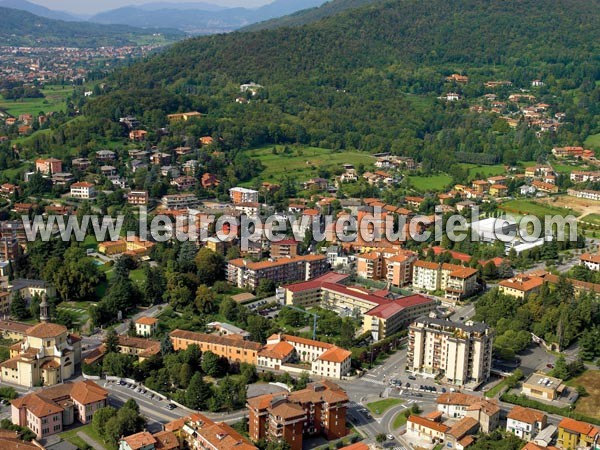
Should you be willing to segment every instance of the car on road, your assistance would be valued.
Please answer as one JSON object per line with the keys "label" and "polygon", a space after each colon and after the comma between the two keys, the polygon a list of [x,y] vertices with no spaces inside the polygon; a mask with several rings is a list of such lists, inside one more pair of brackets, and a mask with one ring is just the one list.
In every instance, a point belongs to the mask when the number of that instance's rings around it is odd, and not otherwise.
{"label": "car on road", "polygon": [[412,375],[409,375],[408,378],[410,380],[416,380],[416,377]]}
{"label": "car on road", "polygon": [[174,405],[176,404],[170,403],[165,407],[169,410],[172,410],[176,408],[178,406]]}
{"label": "car on road", "polygon": [[441,388],[441,392],[444,393],[446,393],[446,389],[445,388]]}
{"label": "car on road", "polygon": [[410,388],[410,386],[411,386],[409,382],[408,381],[405,385],[406,388]]}
{"label": "car on road", "polygon": [[422,394],[420,393],[415,393],[414,396],[417,397],[422,397]]}
{"label": "car on road", "polygon": [[389,440],[394,440],[394,436],[390,434],[389,434],[385,436],[387,437],[386,438]]}
{"label": "car on road", "polygon": [[554,368],[554,365],[549,363],[545,365],[547,366],[545,367],[552,369]]}

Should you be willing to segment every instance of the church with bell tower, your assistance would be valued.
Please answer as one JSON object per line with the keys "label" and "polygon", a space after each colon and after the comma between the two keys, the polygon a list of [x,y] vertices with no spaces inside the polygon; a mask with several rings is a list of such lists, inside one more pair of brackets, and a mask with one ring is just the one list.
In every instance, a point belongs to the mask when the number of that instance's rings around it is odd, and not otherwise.
{"label": "church with bell tower", "polygon": [[81,363],[81,338],[69,332],[65,326],[50,322],[50,310],[47,296],[43,295],[40,305],[40,323],[29,328],[25,331],[23,340],[10,347],[10,359],[0,363],[0,380],[7,382],[29,387],[40,386],[51,386],[62,382],[72,377],[75,373],[75,367]]}

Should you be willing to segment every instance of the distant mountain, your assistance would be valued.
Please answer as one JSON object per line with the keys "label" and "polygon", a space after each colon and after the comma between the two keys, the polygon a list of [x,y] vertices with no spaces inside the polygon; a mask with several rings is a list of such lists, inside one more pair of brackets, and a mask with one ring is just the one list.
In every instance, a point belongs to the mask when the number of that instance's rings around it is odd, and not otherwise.
{"label": "distant mountain", "polygon": [[140,5],[136,6],[140,9],[148,11],[160,10],[167,9],[171,9],[188,10],[193,9],[205,11],[219,11],[224,10],[229,8],[227,7],[205,2],[192,2],[186,3],[168,2],[153,2]]}
{"label": "distant mountain", "polygon": [[193,34],[209,34],[225,32],[229,32],[251,24],[290,14],[302,9],[311,8],[322,5],[325,0],[275,0],[274,2],[255,9],[239,8],[216,9],[215,5],[200,3],[154,3],[138,6],[128,6],[100,13],[90,18],[91,22],[106,24],[122,24],[139,27],[150,28],[157,27],[176,28]]}
{"label": "distant mountain", "polygon": [[144,40],[153,34],[160,32],[169,38],[175,40],[185,37],[182,32],[175,30],[148,30],[120,25],[103,25],[84,22],[75,22],[56,20],[38,16],[28,12],[20,10],[0,7],[0,45],[54,46],[87,47],[122,45],[129,45]]}
{"label": "distant mountain", "polygon": [[16,9],[29,12],[38,16],[56,20],[73,21],[79,20],[78,18],[65,12],[52,10],[37,4],[32,3],[25,0],[0,0],[0,7]]}
{"label": "distant mountain", "polygon": [[298,26],[312,23],[324,18],[335,15],[346,10],[356,8],[375,2],[379,0],[331,0],[317,7],[301,10],[291,14],[257,23],[245,27],[240,31],[255,31],[276,28],[284,26]]}

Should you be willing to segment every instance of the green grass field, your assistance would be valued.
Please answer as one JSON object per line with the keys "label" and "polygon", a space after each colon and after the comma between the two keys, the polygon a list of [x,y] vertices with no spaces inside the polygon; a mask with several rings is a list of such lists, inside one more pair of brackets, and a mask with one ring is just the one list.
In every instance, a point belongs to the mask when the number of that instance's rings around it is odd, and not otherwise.
{"label": "green grass field", "polygon": [[400,399],[396,398],[389,398],[385,399],[376,401],[366,404],[366,406],[373,414],[380,415],[384,414],[387,410],[395,406],[402,404],[404,402]]}
{"label": "green grass field", "polygon": [[563,174],[569,174],[574,170],[578,170],[578,167],[573,165],[565,164],[557,164],[553,163],[552,166],[556,172]]}
{"label": "green grass field", "polygon": [[597,134],[588,136],[584,142],[584,147],[589,147],[596,150],[600,150],[600,133]]}
{"label": "green grass field", "polygon": [[565,216],[571,214],[577,216],[578,214],[574,211],[568,208],[556,207],[543,204],[531,200],[517,199],[500,204],[499,208],[507,212],[523,215],[531,214],[540,217],[548,215],[560,215]]}
{"label": "green grass field", "polygon": [[21,114],[29,113],[35,115],[42,111],[46,113],[60,111],[65,111],[66,107],[66,98],[72,93],[74,88],[71,86],[64,87],[58,86],[48,86],[41,90],[45,98],[26,99],[18,100],[6,100],[0,95],[0,109],[6,110],[10,114],[17,117]]}
{"label": "green grass field", "polygon": [[587,215],[580,219],[583,223],[584,222],[590,223],[596,225],[600,225],[600,214],[597,214],[593,213]]}
{"label": "green grass field", "polygon": [[289,176],[300,181],[305,181],[314,177],[318,177],[318,169],[330,170],[339,168],[342,164],[347,163],[356,165],[363,164],[368,171],[376,160],[372,156],[364,152],[352,151],[337,152],[332,150],[322,148],[301,146],[290,146],[291,154],[283,154],[283,146],[276,146],[278,154],[272,154],[273,145],[251,150],[246,153],[251,157],[259,159],[266,169],[257,177],[262,181],[280,181],[284,176]]}
{"label": "green grass field", "polygon": [[452,179],[449,175],[443,174],[428,177],[424,176],[409,176],[408,178],[410,183],[416,190],[424,192],[427,191],[442,191],[452,183]]}
{"label": "green grass field", "polygon": [[492,398],[496,396],[505,386],[506,384],[506,380],[502,380],[493,387],[485,392],[484,396],[488,398]]}
{"label": "green grass field", "polygon": [[402,411],[397,414],[393,420],[392,425],[392,429],[397,429],[406,424],[407,420],[408,417],[406,415],[404,411]]}
{"label": "green grass field", "polygon": [[94,440],[99,445],[107,450],[110,448],[106,445],[105,445],[103,441],[93,428],[91,423],[86,425],[74,427],[67,431],[65,431],[58,435],[63,439],[70,442],[75,445],[79,448],[86,448],[89,444],[85,442],[86,441],[77,435],[78,432],[84,432],[88,436]]}
{"label": "green grass field", "polygon": [[488,177],[500,175],[504,175],[506,172],[504,165],[500,164],[494,165],[480,165],[465,163],[461,163],[460,166],[469,170],[469,175],[473,178],[476,174],[480,174],[482,178],[483,177]]}

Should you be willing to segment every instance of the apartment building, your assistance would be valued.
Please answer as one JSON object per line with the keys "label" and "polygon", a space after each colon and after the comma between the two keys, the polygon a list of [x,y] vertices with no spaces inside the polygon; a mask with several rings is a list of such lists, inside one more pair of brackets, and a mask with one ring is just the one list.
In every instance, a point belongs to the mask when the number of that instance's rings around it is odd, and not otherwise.
{"label": "apartment building", "polygon": [[[65,326],[52,323],[42,322],[27,329],[22,341],[10,346],[10,359],[0,363],[0,380],[10,383],[28,387],[41,385],[50,386],[60,383],[74,375],[76,366],[81,362],[81,338],[68,332]],[[47,318],[48,303],[44,300],[40,306],[42,319]]]}
{"label": "apartment building", "polygon": [[480,384],[489,378],[491,367],[493,336],[493,330],[483,323],[468,322],[464,324],[433,318],[421,318],[413,323],[409,328],[409,340],[407,356],[407,370],[417,373],[436,375],[443,372],[445,381],[454,385]]}
{"label": "apartment building", "polygon": [[231,200],[234,204],[245,203],[255,203],[259,201],[259,192],[255,190],[241,187],[236,187],[229,190]]}
{"label": "apartment building", "polygon": [[410,251],[392,248],[384,248],[361,254],[356,256],[357,270],[357,275],[362,278],[373,280],[385,280],[394,286],[401,287],[411,282],[413,265],[417,258],[417,254]]}
{"label": "apartment building", "polygon": [[297,362],[310,365],[310,373],[317,376],[340,379],[349,372],[351,361],[351,352],[331,344],[286,334],[274,334],[268,338],[265,346],[258,354],[258,367],[263,367],[286,371],[285,363]]}
{"label": "apartment building", "polygon": [[522,299],[531,294],[534,294],[539,292],[544,282],[543,278],[533,275],[520,274],[512,278],[506,280],[502,280],[498,285],[499,292],[505,295],[508,295]]}
{"label": "apartment building", "polygon": [[70,197],[75,198],[86,200],[92,199],[96,196],[95,185],[91,183],[87,182],[78,182],[70,185]]}
{"label": "apartment building", "polygon": [[404,297],[386,290],[370,291],[359,286],[346,286],[342,284],[348,276],[332,272],[316,279],[305,282],[283,286],[283,300],[286,304],[306,308],[317,306],[336,311],[343,315],[362,316],[364,332],[370,332],[375,340],[381,340],[399,331],[419,317],[426,315],[435,308],[435,301],[422,295],[413,295]]}
{"label": "apartment building", "polygon": [[83,424],[91,422],[93,415],[97,410],[107,406],[108,391],[102,388],[91,380],[85,380],[72,383],[70,382],[43,389],[11,401],[11,412],[13,424],[28,428],[35,433],[37,438],[42,438],[62,432],[65,427],[71,425],[77,420]]}
{"label": "apartment building", "polygon": [[477,276],[477,270],[473,268],[453,264],[443,263],[437,263],[425,261],[416,261],[413,265],[413,276],[412,280],[414,288],[429,291],[444,291],[445,298],[456,300],[469,296],[475,293],[478,289]]}
{"label": "apartment building", "polygon": [[21,253],[21,248],[18,239],[13,235],[5,235],[0,238],[0,259],[7,261],[15,260]]}
{"label": "apartment building", "polygon": [[298,256],[299,250],[300,242],[293,239],[285,239],[287,240],[276,241],[271,243],[270,254],[271,258],[275,260],[282,258],[293,258]]}
{"label": "apartment building", "polygon": [[420,317],[426,315],[435,309],[436,302],[432,299],[419,294],[399,298],[384,304],[381,304],[366,312],[363,317],[363,333],[371,332],[372,337],[376,341],[384,339],[403,329]]}
{"label": "apartment building", "polygon": [[326,273],[329,269],[329,264],[325,255],[307,255],[287,258],[281,258],[275,261],[249,262],[241,258],[229,261],[227,268],[227,280],[231,283],[239,287],[256,290],[261,280],[265,279],[272,281],[276,284],[280,284],[307,280],[318,277]]}
{"label": "apartment building", "polygon": [[147,205],[149,196],[147,191],[132,191],[127,194],[127,200],[128,204],[133,205]]}
{"label": "apartment building", "polygon": [[183,193],[179,194],[165,195],[161,198],[161,204],[165,209],[172,210],[192,208],[197,207],[199,203],[199,201],[195,194],[188,193]]}
{"label": "apartment building", "polygon": [[572,171],[570,175],[570,180],[575,183],[596,182],[600,181],[600,171]]}
{"label": "apartment building", "polygon": [[333,383],[326,381],[309,384],[306,389],[284,394],[268,394],[248,399],[247,404],[249,411],[249,435],[254,442],[263,439],[274,442],[286,441],[292,450],[302,450],[303,436],[323,435],[327,440],[338,439],[347,435],[348,431],[346,427],[346,412],[348,396],[340,387]]}
{"label": "apartment building", "polygon": [[563,418],[558,425],[558,432],[557,445],[563,449],[589,449],[594,450],[594,443],[597,447],[600,440],[600,427],[596,426],[569,418]]}
{"label": "apartment building", "polygon": [[175,350],[185,350],[189,345],[194,344],[198,346],[202,352],[210,351],[218,356],[225,357],[231,362],[244,363],[257,365],[257,354],[263,348],[260,343],[247,340],[238,335],[234,335],[220,336],[213,334],[198,333],[176,329],[170,333],[170,337]]}
{"label": "apartment building", "polygon": [[[164,432],[173,434],[177,438],[180,448],[184,448],[192,450],[257,450],[250,440],[241,435],[229,425],[224,422],[217,423],[200,413],[194,413],[189,416],[177,419],[164,425]],[[156,450],[162,450],[161,446],[154,445]],[[158,439],[158,435],[155,433],[154,438]]]}
{"label": "apartment building", "polygon": [[47,158],[45,159],[37,159],[35,162],[36,167],[36,171],[46,175],[50,175],[62,172],[62,161],[58,159],[54,158]]}
{"label": "apartment building", "polygon": [[511,433],[522,439],[527,441],[531,440],[542,430],[546,427],[547,416],[543,412],[519,406],[515,406],[507,415],[507,420],[506,431]]}

